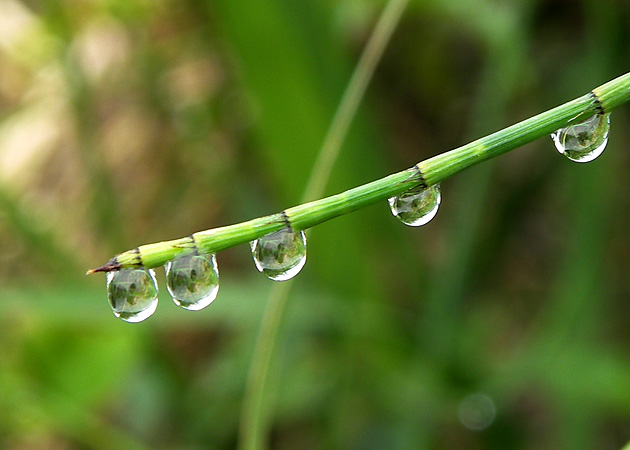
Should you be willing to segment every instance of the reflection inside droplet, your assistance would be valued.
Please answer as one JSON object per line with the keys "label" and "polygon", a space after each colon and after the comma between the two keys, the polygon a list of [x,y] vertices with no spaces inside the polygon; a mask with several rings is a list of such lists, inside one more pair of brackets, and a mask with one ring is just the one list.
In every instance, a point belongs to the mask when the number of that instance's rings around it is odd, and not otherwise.
{"label": "reflection inside droplet", "polygon": [[306,261],[306,238],[305,233],[301,230],[295,231],[288,226],[281,230],[271,233],[251,242],[251,249],[254,262],[257,269],[271,279],[277,281],[284,281],[293,277],[299,273]]}
{"label": "reflection inside droplet", "polygon": [[388,199],[388,201],[392,214],[405,224],[411,226],[420,226],[424,225],[433,219],[437,213],[441,200],[440,184],[436,184],[428,187],[416,187],[397,196]]}
{"label": "reflection inside droplet", "polygon": [[167,263],[166,268],[167,289],[176,305],[188,310],[196,311],[204,308],[214,301],[217,295],[219,287],[219,278],[218,267],[216,263],[216,258],[214,254],[204,255],[190,254]]}
{"label": "reflection inside droplet", "polygon": [[589,162],[595,159],[602,154],[607,145],[610,126],[610,114],[596,114],[583,121],[558,130],[551,135],[557,150],[571,160],[577,162]]}
{"label": "reflection inside droplet", "polygon": [[154,271],[143,269],[124,269],[107,273],[107,282],[108,300],[115,316],[127,322],[140,322],[151,316],[156,310],[158,303],[158,289]]}

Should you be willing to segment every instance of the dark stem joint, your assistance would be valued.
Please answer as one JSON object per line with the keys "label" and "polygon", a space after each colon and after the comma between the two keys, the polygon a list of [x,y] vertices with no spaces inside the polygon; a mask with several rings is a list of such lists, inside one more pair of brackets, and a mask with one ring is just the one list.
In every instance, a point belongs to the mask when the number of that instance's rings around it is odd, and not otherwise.
{"label": "dark stem joint", "polygon": [[292,230],[292,228],[290,220],[288,216],[284,210],[280,213],[282,222],[290,229],[288,230]]}
{"label": "dark stem joint", "polygon": [[418,179],[420,187],[424,188],[428,187],[425,180],[424,175],[421,170],[418,164],[412,166],[416,173],[415,175]]}
{"label": "dark stem joint", "polygon": [[592,98],[593,98],[596,105],[596,114],[602,115],[606,114],[606,112],[599,97],[595,92],[596,91],[591,91],[590,94]]}
{"label": "dark stem joint", "polygon": [[134,265],[136,265],[140,267],[144,267],[144,265],[142,259],[142,255],[140,250],[138,246],[131,251],[135,254],[134,258],[135,260]]}
{"label": "dark stem joint", "polygon": [[189,237],[190,240],[192,245],[191,248],[193,249],[192,254],[196,256],[200,255],[199,254],[198,248],[194,234],[191,234]]}

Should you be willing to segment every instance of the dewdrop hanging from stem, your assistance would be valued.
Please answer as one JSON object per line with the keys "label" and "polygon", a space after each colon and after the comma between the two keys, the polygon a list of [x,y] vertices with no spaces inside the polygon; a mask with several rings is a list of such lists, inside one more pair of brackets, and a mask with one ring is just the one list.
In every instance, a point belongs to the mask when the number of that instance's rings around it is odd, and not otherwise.
{"label": "dewdrop hanging from stem", "polygon": [[293,231],[289,225],[281,230],[268,234],[250,243],[253,258],[256,268],[270,279],[276,281],[285,281],[290,279],[297,275],[306,263],[306,237],[304,231]]}
{"label": "dewdrop hanging from stem", "polygon": [[196,311],[204,308],[214,301],[217,296],[219,287],[219,275],[215,254],[204,255],[190,254],[168,262],[165,268],[168,291],[176,305],[188,310]]}
{"label": "dewdrop hanging from stem", "polygon": [[551,135],[558,152],[564,155],[569,159],[575,162],[583,163],[592,161],[601,155],[605,149],[608,141],[608,136],[610,128],[610,114],[599,112],[580,122],[558,130]]}

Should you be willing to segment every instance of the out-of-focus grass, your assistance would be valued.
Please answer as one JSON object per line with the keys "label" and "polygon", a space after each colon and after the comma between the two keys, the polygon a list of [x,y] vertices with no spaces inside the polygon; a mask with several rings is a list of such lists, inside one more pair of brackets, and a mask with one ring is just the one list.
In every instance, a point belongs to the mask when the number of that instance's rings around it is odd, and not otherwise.
{"label": "out-of-focus grass", "polygon": [[[127,248],[280,210],[297,202],[334,109],[382,2],[194,1],[27,2],[7,0],[0,5],[0,378],[0,447],[14,448],[234,448],[241,399],[251,352],[270,282],[257,275],[244,246],[218,254],[222,285],[215,303],[197,314],[176,309],[164,293],[155,316],[136,326],[117,321],[107,307],[103,278],[84,278],[83,272]],[[613,114],[609,147],[600,159],[585,166],[568,162],[543,140],[444,182],[442,208],[432,223],[420,229],[404,228],[382,204],[316,227],[309,243],[309,259],[291,301],[273,380],[279,391],[272,432],[273,448],[621,448],[630,438],[630,358],[627,350],[629,243],[626,232],[630,199],[625,188],[630,115],[626,106]],[[630,57],[630,11],[625,3],[543,1],[500,3],[479,0],[466,2],[412,1],[380,65],[334,173],[331,193],[377,178],[570,99],[623,72]],[[461,407],[477,392],[489,396],[497,413],[488,427],[474,432]]]}

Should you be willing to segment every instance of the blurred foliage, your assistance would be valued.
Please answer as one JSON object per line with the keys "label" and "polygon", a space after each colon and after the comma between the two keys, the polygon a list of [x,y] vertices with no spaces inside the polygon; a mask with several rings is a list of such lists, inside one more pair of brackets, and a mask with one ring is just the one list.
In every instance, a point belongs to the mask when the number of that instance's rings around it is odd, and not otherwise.
{"label": "blurred foliage", "polygon": [[[155,316],[136,326],[117,321],[108,309],[102,276],[83,277],[84,271],[137,244],[168,239],[278,211],[296,203],[350,73],[383,5],[383,1],[338,0],[302,1],[0,0],[0,401],[0,447],[9,449],[140,448],[218,449],[235,447],[241,399],[256,333],[271,283],[255,271],[248,248],[239,247],[217,255],[223,280],[217,301],[196,314],[175,308],[165,294]],[[630,439],[629,248],[630,197],[626,188],[630,115],[626,106],[613,113],[610,146],[601,158],[587,166],[570,163],[556,153],[550,140],[536,142],[443,183],[443,204],[434,222],[420,229],[406,228],[393,219],[384,203],[316,227],[310,236],[308,261],[292,297],[273,375],[277,396],[271,446],[278,449],[342,448],[619,449]],[[351,130],[327,191],[331,194],[388,174],[575,97],[628,70],[630,55],[630,6],[625,1],[513,0],[414,0],[404,14]]]}

